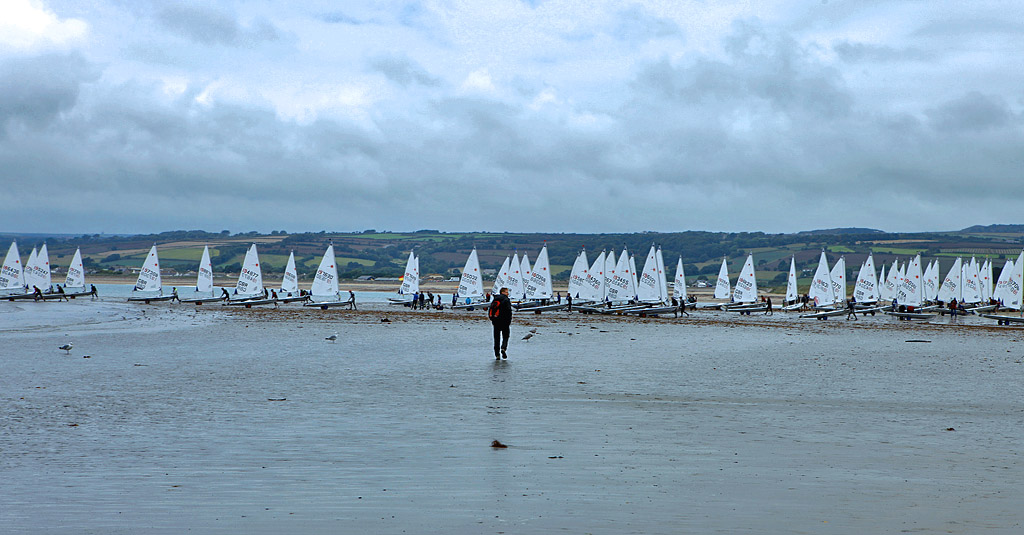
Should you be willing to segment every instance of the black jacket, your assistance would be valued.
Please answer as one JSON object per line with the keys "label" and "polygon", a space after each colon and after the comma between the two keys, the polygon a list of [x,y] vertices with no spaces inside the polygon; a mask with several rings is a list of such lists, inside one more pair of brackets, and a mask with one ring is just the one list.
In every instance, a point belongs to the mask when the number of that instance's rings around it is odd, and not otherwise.
{"label": "black jacket", "polygon": [[492,323],[499,325],[510,325],[512,318],[512,306],[508,297],[501,294],[494,295],[494,301],[491,306],[497,303],[498,309],[498,317],[491,317]]}

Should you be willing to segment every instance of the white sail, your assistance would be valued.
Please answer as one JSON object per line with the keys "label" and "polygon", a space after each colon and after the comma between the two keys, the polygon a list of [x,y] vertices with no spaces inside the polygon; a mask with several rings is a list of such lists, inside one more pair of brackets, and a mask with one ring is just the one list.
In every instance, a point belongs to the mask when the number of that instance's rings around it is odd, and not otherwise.
{"label": "white sail", "polygon": [[30,291],[36,287],[43,289],[41,280],[39,280],[36,269],[38,254],[37,248],[33,247],[27,260],[24,265],[24,278],[26,289]]}
{"label": "white sail", "polygon": [[902,284],[897,290],[896,297],[898,304],[902,305],[918,307],[924,304],[920,254],[918,255],[909,263],[908,269]]}
{"label": "white sail", "polygon": [[669,297],[667,281],[667,273],[665,267],[663,255],[661,247],[659,247],[656,253],[658,265],[658,276],[660,287],[660,297],[662,302],[667,303],[670,301]]}
{"label": "white sail", "polygon": [[458,288],[458,295],[464,299],[468,298],[473,299],[482,298],[484,294],[481,271],[476,248],[474,248],[469,255],[462,272]]}
{"label": "white sail", "polygon": [[292,295],[296,295],[299,293],[298,282],[298,276],[294,256],[294,252],[292,251],[287,262],[284,272],[280,289],[280,294],[284,296]]}
{"label": "white sail", "polygon": [[993,291],[992,286],[993,282],[992,277],[992,262],[988,259],[986,259],[979,274],[980,278],[982,301],[987,302],[992,298]]}
{"label": "white sail", "polygon": [[636,266],[635,259],[633,255],[629,255],[629,264],[631,287],[630,291],[634,299],[637,295],[638,283],[638,274]]}
{"label": "white sail", "polygon": [[727,258],[724,256],[716,284],[716,288],[713,296],[717,299],[729,299],[731,295],[731,285],[728,274]]}
{"label": "white sail", "polygon": [[140,272],[135,287],[133,291],[146,292],[162,292],[162,282],[156,245],[154,244],[151,248]]}
{"label": "white sail", "polygon": [[868,303],[877,302],[879,298],[878,293],[878,287],[873,258],[870,253],[859,271],[853,294],[854,299],[859,303]]}
{"label": "white sail", "polygon": [[521,299],[527,299],[527,290],[532,274],[532,268],[527,253],[524,253],[520,263],[520,278],[522,286],[519,292],[515,297]]}
{"label": "white sail", "polygon": [[979,303],[981,300],[981,294],[978,267],[976,259],[972,257],[971,261],[964,264],[964,272],[962,301],[966,303]]}
{"label": "white sail", "polygon": [[[526,286],[526,298],[532,300],[538,300],[549,299],[553,297],[553,290],[552,286],[550,268],[546,243],[542,248],[530,273]],[[527,258],[524,255],[524,264]]]}
{"label": "white sail", "polygon": [[522,263],[519,258],[517,253],[514,253],[509,268],[508,280],[509,296],[513,299],[522,299],[525,292],[524,282],[522,276]]}
{"label": "white sail", "polygon": [[962,259],[958,257],[941,284],[938,294],[938,300],[948,303],[955,299],[960,302],[962,295]]}
{"label": "white sail", "polygon": [[831,281],[833,290],[835,303],[845,303],[847,294],[846,271],[845,257],[840,257],[837,261],[830,274]]}
{"label": "white sail", "polygon": [[648,254],[642,271],[639,276],[637,291],[637,297],[640,302],[649,303],[661,303],[660,288],[660,284],[658,280],[658,271],[656,249],[654,245],[652,245]]}
{"label": "white sail", "polygon": [[84,290],[85,286],[84,267],[81,255],[80,248],[77,249],[69,265],[67,274],[64,285],[65,288],[80,288]]}
{"label": "white sail", "polygon": [[883,263],[880,269],[879,273],[878,282],[878,293],[880,302],[884,302],[891,301],[891,296],[887,296],[885,288],[886,274],[885,268]]}
{"label": "white sail", "polygon": [[633,299],[635,295],[632,288],[632,277],[630,273],[628,252],[624,250],[620,256],[611,280],[608,286],[608,301],[628,301]]}
{"label": "white sail", "polygon": [[756,278],[752,254],[749,254],[740,272],[735,286],[733,290],[733,301],[739,303],[752,303],[757,301],[757,289]]}
{"label": "white sail", "polygon": [[1008,299],[1007,289],[1010,277],[1014,269],[1014,262],[1012,259],[1008,259],[1004,264],[997,282],[994,288],[992,298],[999,302],[1005,303]]}
{"label": "white sail", "polygon": [[925,301],[934,300],[937,296],[939,280],[938,282],[939,274],[937,260],[929,263],[922,276],[923,294]]}
{"label": "white sail", "polygon": [[260,264],[256,244],[254,243],[247,251],[236,285],[236,289],[235,293],[240,297],[252,297],[264,294],[264,289]]}
{"label": "white sail", "polygon": [[589,269],[589,265],[585,250],[584,248],[577,256],[571,269],[567,294],[575,298],[587,298],[587,280]]}
{"label": "white sail", "polygon": [[884,300],[891,302],[896,296],[896,292],[899,286],[902,282],[902,277],[898,265],[898,261],[895,261],[891,264],[889,273],[885,280],[883,287],[885,291],[885,296]]}
{"label": "white sail", "polygon": [[1024,284],[1024,251],[1022,251],[1015,263],[1012,265],[1012,269],[1009,277],[1005,295],[1007,295],[1003,302],[1003,306],[1016,310],[1024,310],[1024,300],[1022,300],[1022,284]]}
{"label": "white sail", "polygon": [[213,292],[213,277],[212,266],[208,246],[204,246],[204,250],[198,266],[197,277],[196,291],[202,293]]}
{"label": "white sail", "polygon": [[680,301],[680,304],[685,303],[687,299],[687,289],[683,262],[680,254],[677,264],[675,277],[673,287],[674,297]]}
{"label": "white sail", "polygon": [[419,291],[419,282],[418,263],[413,251],[410,251],[406,266],[398,293],[410,297]]}
{"label": "white sail", "polygon": [[603,300],[609,300],[609,289],[617,267],[617,262],[614,251],[609,251],[605,259],[604,280],[604,289]]}
{"label": "white sail", "polygon": [[491,294],[496,295],[500,292],[501,288],[508,288],[510,265],[510,257],[506,256],[506,258],[503,262],[496,275],[494,285],[493,283]]}
{"label": "white sail", "polygon": [[798,288],[795,264],[795,256],[791,256],[791,263],[787,279],[787,286],[785,300],[786,303],[795,303],[799,298]]}
{"label": "white sail", "polygon": [[311,286],[311,293],[314,299],[321,301],[328,299],[336,300],[340,300],[336,260],[333,244],[329,244],[321,261]]}
{"label": "white sail", "polygon": [[36,266],[38,280],[41,282],[40,288],[45,291],[51,288],[52,285],[51,272],[46,242],[41,247],[37,259],[37,268]]}
{"label": "white sail", "polygon": [[0,272],[0,291],[17,292],[23,291],[25,286],[24,277],[24,272],[17,246],[16,241],[12,241]]}
{"label": "white sail", "polygon": [[809,289],[808,295],[810,299],[815,306],[827,306],[835,303],[835,293],[833,289],[830,272],[828,268],[827,259],[824,251],[822,251],[817,268]]}
{"label": "white sail", "polygon": [[605,278],[606,253],[602,251],[594,262],[587,274],[585,283],[586,291],[584,298],[595,301],[603,301],[606,293]]}

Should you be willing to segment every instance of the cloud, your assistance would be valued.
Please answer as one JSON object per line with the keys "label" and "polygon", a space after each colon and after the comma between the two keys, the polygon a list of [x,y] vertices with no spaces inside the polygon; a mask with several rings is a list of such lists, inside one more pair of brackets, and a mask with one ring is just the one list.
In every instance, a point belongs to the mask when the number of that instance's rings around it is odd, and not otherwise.
{"label": "cloud", "polygon": [[78,53],[62,54],[50,53],[26,58],[13,58],[0,62],[0,125],[10,126],[14,123],[26,124],[41,127],[51,122],[76,105],[83,84],[97,81],[100,70]]}
{"label": "cloud", "polygon": [[935,59],[937,55],[935,52],[914,48],[905,48],[899,49],[889,46],[882,46],[863,43],[855,43],[847,41],[842,41],[833,44],[833,49],[841,60],[850,63],[873,62],[882,63],[908,61],[929,61]]}
{"label": "cloud", "polygon": [[211,7],[200,5],[193,6],[176,4],[165,7],[156,14],[156,19],[162,27],[185,38],[204,45],[251,46],[259,42],[279,40],[280,36],[276,28],[269,22],[261,18],[254,19],[246,26],[241,25],[234,14]]}
{"label": "cloud", "polygon": [[81,40],[87,34],[88,26],[84,21],[71,18],[61,19],[40,2],[33,0],[6,0],[0,4],[0,51],[5,46],[17,49],[29,49],[52,46],[62,47]]}
{"label": "cloud", "polygon": [[932,125],[936,130],[956,132],[965,131],[980,131],[1005,127],[1013,123],[1020,125],[1020,117],[1013,113],[1008,104],[1001,98],[994,96],[989,96],[973,91],[960,97],[942,104],[926,113]]}
{"label": "cloud", "polygon": [[371,58],[368,62],[368,66],[371,70],[379,72],[393,82],[403,87],[408,87],[414,84],[426,86],[438,86],[441,82],[440,78],[433,76],[414,60],[403,54],[387,54]]}

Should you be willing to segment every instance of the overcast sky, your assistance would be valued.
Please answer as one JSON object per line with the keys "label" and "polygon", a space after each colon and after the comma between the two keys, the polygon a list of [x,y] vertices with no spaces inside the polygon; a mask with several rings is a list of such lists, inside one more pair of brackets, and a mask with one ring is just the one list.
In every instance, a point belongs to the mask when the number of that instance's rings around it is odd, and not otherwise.
{"label": "overcast sky", "polygon": [[890,231],[949,230],[976,224],[1024,222],[1024,3],[998,1],[665,1],[430,1],[426,2],[51,0],[0,0],[0,230],[20,232],[115,233],[191,229],[244,231],[395,230],[451,230],[605,232],[708,230],[782,232],[861,225]]}

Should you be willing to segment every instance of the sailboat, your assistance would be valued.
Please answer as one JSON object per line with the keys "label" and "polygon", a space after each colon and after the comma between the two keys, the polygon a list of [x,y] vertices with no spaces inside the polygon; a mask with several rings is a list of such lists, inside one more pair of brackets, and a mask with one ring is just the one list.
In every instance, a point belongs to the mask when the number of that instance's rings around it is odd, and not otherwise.
{"label": "sailboat", "polygon": [[834,303],[839,306],[843,306],[846,301],[847,288],[846,281],[846,268],[845,257],[841,256],[837,261],[830,274],[834,298]]}
{"label": "sailboat", "polygon": [[1002,269],[999,279],[993,292],[993,298],[999,303],[999,307],[1011,310],[1023,311],[1021,316],[1013,316],[994,314],[981,314],[982,317],[996,319],[999,325],[1008,325],[1012,323],[1024,323],[1024,300],[1022,300],[1022,284],[1024,284],[1024,250],[1016,260],[1008,259]]}
{"label": "sailboat", "polygon": [[507,255],[498,271],[495,278],[495,281],[492,287],[491,295],[497,295],[502,288],[507,288],[508,286],[509,275],[511,258]]}
{"label": "sailboat", "polygon": [[809,289],[808,295],[815,308],[821,308],[832,307],[835,303],[835,293],[832,282],[831,274],[828,268],[828,264],[825,252],[822,251],[817,268]]}
{"label": "sailboat", "polygon": [[527,290],[532,274],[532,269],[527,255],[525,252],[520,262],[519,279],[522,285],[517,288],[517,293],[512,295],[512,297],[522,300],[527,300]]}
{"label": "sailboat", "polygon": [[785,311],[790,311],[802,308],[803,304],[799,302],[799,295],[795,264],[795,256],[791,256],[791,262],[787,279],[787,286],[783,309]]}
{"label": "sailboat", "polygon": [[[520,304],[518,308],[538,313],[544,311],[561,309],[567,307],[568,303],[550,303],[554,295],[552,284],[549,259],[546,243],[537,256],[535,263],[526,279],[524,295],[528,302]],[[528,262],[524,254],[524,268]]]}
{"label": "sailboat", "polygon": [[217,298],[214,294],[212,263],[210,257],[208,246],[205,246],[197,269],[196,295],[192,297],[183,299],[179,298],[179,302],[201,305],[205,302],[211,302],[217,300],[223,300],[223,296]]}
{"label": "sailboat", "polygon": [[143,302],[147,304],[156,301],[169,301],[177,298],[176,294],[163,295],[162,284],[159,262],[156,245],[154,244],[151,248],[144,262],[136,283],[128,300],[129,301]]}
{"label": "sailboat", "polygon": [[482,275],[477,251],[475,246],[468,256],[461,275],[457,293],[459,299],[464,301],[457,304],[452,308],[472,308],[475,306],[481,306],[485,297],[482,280]]}
{"label": "sailboat", "polygon": [[726,309],[734,312],[738,312],[742,315],[750,315],[751,312],[767,310],[767,305],[758,302],[756,275],[752,254],[749,254],[738,276],[736,284],[733,289],[733,301],[730,305],[726,305]]}
{"label": "sailboat", "polygon": [[639,273],[636,294],[640,305],[626,312],[643,316],[650,316],[671,313],[678,313],[679,307],[671,305],[667,289],[667,283],[660,249],[652,245],[644,264],[643,270]]}
{"label": "sailboat", "polygon": [[325,252],[311,286],[311,297],[309,302],[302,306],[315,307],[325,310],[331,307],[344,306],[355,306],[354,300],[341,301],[339,288],[336,261],[333,244],[329,244]]}
{"label": "sailboat", "polygon": [[20,296],[12,296],[8,298],[9,300],[34,298],[35,289],[38,288],[42,293],[42,299],[62,299],[64,296],[58,293],[52,293],[52,282],[47,249],[45,242],[39,249],[33,248],[27,261],[24,266],[24,277],[27,293]]}
{"label": "sailboat", "polygon": [[875,304],[878,300],[877,281],[874,265],[873,256],[869,254],[869,256],[861,266],[854,286],[853,297],[859,305]]}
{"label": "sailboat", "polygon": [[0,267],[0,292],[4,292],[4,298],[11,300],[26,294],[26,285],[24,275],[24,271],[18,250],[16,241],[12,241],[2,267]]}
{"label": "sailboat", "polygon": [[688,299],[686,281],[684,267],[681,254],[676,265],[676,274],[673,285],[673,295],[678,301],[681,307],[685,307]]}
{"label": "sailboat", "polygon": [[294,256],[294,252],[291,251],[283,275],[282,281],[278,295],[278,303],[285,303],[308,300],[308,296],[300,294],[298,283],[298,276]]}
{"label": "sailboat", "polygon": [[886,314],[896,316],[902,319],[928,319],[936,317],[936,314],[921,313],[918,309],[924,306],[925,302],[923,287],[920,253],[909,264],[903,281],[897,290],[895,298],[900,308],[895,311],[887,311]]}
{"label": "sailboat", "polygon": [[[86,290],[85,273],[80,248],[77,248],[69,265],[64,285],[64,297],[71,299],[81,296],[92,295],[92,292]],[[75,291],[67,291],[70,289]]]}
{"label": "sailboat", "polygon": [[606,258],[606,252],[602,251],[595,260],[586,274],[585,287],[585,293],[580,296],[583,299],[592,303],[600,303],[604,301],[606,296],[605,274]]}
{"label": "sailboat", "polygon": [[418,260],[415,255],[411,250],[409,255],[400,287],[398,291],[398,297],[392,297],[388,298],[389,302],[393,304],[407,305],[411,304],[415,294],[419,293],[419,273]]}
{"label": "sailboat", "polygon": [[276,304],[276,299],[268,296],[268,291],[263,287],[262,272],[255,242],[247,251],[233,294],[225,304],[225,306],[244,306],[248,309],[255,305]]}
{"label": "sailboat", "polygon": [[585,299],[587,292],[587,280],[589,269],[589,263],[587,258],[585,249],[582,249],[574,261],[570,274],[568,285],[567,294],[572,298],[578,300]]}
{"label": "sailboat", "polygon": [[618,259],[618,261],[609,283],[607,290],[608,301],[621,303],[631,301],[635,296],[635,290],[633,286],[628,252],[625,248]]}

